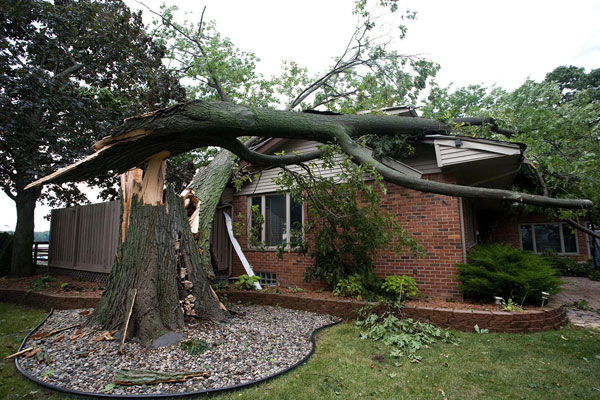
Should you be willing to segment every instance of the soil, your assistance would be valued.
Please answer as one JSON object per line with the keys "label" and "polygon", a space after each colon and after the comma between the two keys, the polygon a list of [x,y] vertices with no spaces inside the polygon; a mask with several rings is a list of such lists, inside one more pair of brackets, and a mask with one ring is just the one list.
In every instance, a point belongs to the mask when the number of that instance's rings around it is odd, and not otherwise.
{"label": "soil", "polygon": [[[428,307],[452,309],[469,310],[496,311],[496,306],[494,303],[472,302],[462,300],[450,300],[435,298],[424,297],[419,299],[409,300],[405,305],[411,307]],[[280,287],[263,287],[263,293],[272,293],[289,295],[314,299],[320,299],[351,300],[351,298],[334,296],[330,290],[324,289],[315,289],[295,287]],[[529,305],[524,307],[524,312],[541,309],[541,308]],[[228,290],[236,290],[233,285],[229,285]]]}
{"label": "soil", "polygon": [[[56,280],[44,283],[43,274],[30,277],[20,278],[0,278],[0,289],[10,289],[29,290],[56,295],[69,296],[101,296],[106,284],[99,282],[91,282],[68,276],[50,275]],[[492,303],[485,303],[454,300],[449,300],[426,297],[406,302],[406,306],[421,307],[428,307],[469,310],[483,310],[496,311],[496,305]],[[330,290],[279,286],[263,288],[263,293],[283,294],[306,298],[319,299],[352,300],[351,298],[335,297]],[[540,308],[532,306],[525,306],[523,311],[536,310]],[[235,290],[234,285],[229,285],[228,290]]]}
{"label": "soil", "polygon": [[105,289],[105,284],[100,282],[94,282],[81,280],[77,278],[69,276],[53,275],[35,275],[35,276],[19,278],[0,278],[0,289],[7,289],[30,290],[35,292],[39,292],[56,295],[69,296],[100,296]]}

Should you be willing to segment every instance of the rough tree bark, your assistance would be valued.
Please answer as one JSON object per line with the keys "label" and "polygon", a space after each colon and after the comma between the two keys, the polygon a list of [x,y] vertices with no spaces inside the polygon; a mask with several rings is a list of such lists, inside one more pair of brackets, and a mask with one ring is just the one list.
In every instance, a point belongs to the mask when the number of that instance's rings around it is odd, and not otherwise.
{"label": "rough tree bark", "polygon": [[221,150],[207,166],[201,168],[196,174],[186,190],[184,197],[190,200],[186,205],[189,214],[193,214],[190,223],[192,231],[197,237],[197,246],[199,251],[200,263],[208,277],[212,279],[214,275],[210,249],[210,240],[213,220],[219,201],[224,190],[231,177],[234,166],[234,157],[232,153],[226,150]]}
{"label": "rough tree bark", "polygon": [[138,337],[145,346],[168,331],[183,327],[184,315],[223,321],[228,316],[220,307],[218,299],[214,296],[200,260],[188,222],[182,198],[168,190],[163,201],[164,154],[149,162],[143,181],[134,180],[129,189],[123,188],[122,205],[122,237],[106,291],[90,319],[91,323],[99,323],[106,329],[123,329],[126,320],[129,289],[137,289],[137,294],[126,335]]}
{"label": "rough tree bark", "polygon": [[34,240],[34,213],[37,199],[39,198],[41,191],[40,187],[24,190],[24,186],[23,179],[16,178],[17,184],[16,190],[17,194],[14,199],[17,213],[17,223],[15,228],[12,257],[11,265],[9,275],[12,277],[30,276],[34,274],[34,265],[32,261],[32,248]]}

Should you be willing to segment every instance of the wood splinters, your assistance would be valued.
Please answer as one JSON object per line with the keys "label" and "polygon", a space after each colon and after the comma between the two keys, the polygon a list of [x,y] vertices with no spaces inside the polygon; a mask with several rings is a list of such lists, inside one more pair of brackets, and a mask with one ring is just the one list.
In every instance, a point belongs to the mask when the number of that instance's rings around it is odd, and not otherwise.
{"label": "wood splinters", "polygon": [[122,369],[115,373],[113,381],[115,384],[128,386],[133,385],[167,383],[183,382],[188,379],[197,377],[206,378],[210,375],[208,371],[194,371],[172,372],[166,372],[143,370],[132,370]]}
{"label": "wood splinters", "polygon": [[33,350],[35,348],[33,347],[29,347],[12,354],[5,357],[6,360],[11,359],[28,352]]}
{"label": "wood splinters", "polygon": [[56,343],[61,341],[64,340],[65,336],[65,334],[62,334],[58,336],[53,340],[53,343]]}
{"label": "wood splinters", "polygon": [[125,323],[124,329],[122,335],[121,342],[119,348],[119,353],[123,355],[123,349],[125,340],[127,333],[129,323],[132,313],[135,300],[137,293],[137,289],[133,288],[130,292],[131,293],[130,297],[131,297],[128,314]]}
{"label": "wood splinters", "polygon": [[54,335],[54,334],[62,332],[76,327],[80,327],[82,325],[78,323],[78,324],[71,325],[66,327],[60,328],[47,332],[41,332],[30,337],[31,340],[37,340],[42,339],[46,337]]}
{"label": "wood splinters", "polygon": [[30,358],[37,354],[41,349],[42,348],[38,347],[28,352],[23,355],[26,358]]}

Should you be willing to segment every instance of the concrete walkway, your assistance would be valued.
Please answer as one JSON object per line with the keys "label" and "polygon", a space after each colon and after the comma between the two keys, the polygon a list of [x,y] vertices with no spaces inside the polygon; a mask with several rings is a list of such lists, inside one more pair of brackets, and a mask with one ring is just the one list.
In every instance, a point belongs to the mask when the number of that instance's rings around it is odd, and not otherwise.
{"label": "concrete walkway", "polygon": [[[565,282],[562,287],[562,292],[556,295],[556,301],[566,305],[568,319],[575,327],[600,329],[600,282],[581,277],[564,277],[560,278]],[[587,306],[592,310],[582,310],[573,306],[573,303],[582,301],[583,300],[587,301]]]}

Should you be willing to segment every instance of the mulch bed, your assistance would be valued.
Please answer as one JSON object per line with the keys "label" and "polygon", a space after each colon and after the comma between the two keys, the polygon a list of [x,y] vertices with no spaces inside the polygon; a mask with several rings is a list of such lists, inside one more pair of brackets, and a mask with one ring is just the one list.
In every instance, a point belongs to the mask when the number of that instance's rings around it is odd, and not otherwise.
{"label": "mulch bed", "polygon": [[96,295],[99,297],[105,289],[104,283],[86,281],[71,276],[49,275],[56,280],[43,284],[43,275],[35,275],[35,276],[19,278],[0,278],[0,289],[8,289],[30,291],[55,295],[59,295],[68,297],[87,296],[92,296]]}

